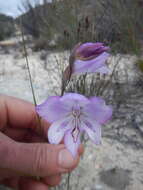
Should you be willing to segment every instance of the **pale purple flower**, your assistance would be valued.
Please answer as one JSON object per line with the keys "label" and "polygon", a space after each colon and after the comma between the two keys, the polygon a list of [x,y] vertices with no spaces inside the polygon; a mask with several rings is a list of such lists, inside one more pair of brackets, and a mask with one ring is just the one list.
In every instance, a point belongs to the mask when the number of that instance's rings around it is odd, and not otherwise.
{"label": "pale purple flower", "polygon": [[77,74],[81,73],[82,74],[87,73],[91,73],[98,72],[104,74],[109,73],[109,70],[106,64],[105,63],[108,57],[109,57],[109,53],[107,53],[107,50],[109,50],[109,47],[102,45],[104,44],[99,42],[95,43],[88,42],[83,44],[82,44],[75,47],[72,52],[71,57],[74,58],[72,69],[72,74]]}
{"label": "pale purple flower", "polygon": [[59,144],[63,139],[65,144],[65,145],[70,152],[71,152],[73,156],[76,156],[78,147],[79,147],[80,143],[80,138],[82,133],[85,132],[87,133],[89,137],[94,143],[98,144],[100,143],[101,135],[101,125],[106,123],[111,117],[112,113],[112,108],[106,105],[104,100],[98,97],[93,97],[89,98],[89,99],[82,95],[74,93],[68,93],[63,96],[53,96],[48,98],[45,102],[40,105],[36,106],[36,110],[39,115],[46,120],[51,123],[51,125],[48,131],[48,139],[51,144]]}

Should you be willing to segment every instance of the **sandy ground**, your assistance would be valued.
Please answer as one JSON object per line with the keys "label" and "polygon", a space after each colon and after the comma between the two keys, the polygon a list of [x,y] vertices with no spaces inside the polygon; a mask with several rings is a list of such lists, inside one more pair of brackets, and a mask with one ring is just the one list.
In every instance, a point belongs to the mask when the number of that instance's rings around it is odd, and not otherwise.
{"label": "sandy ground", "polygon": [[[117,67],[116,76],[118,76],[119,87],[123,87],[123,85],[127,80],[131,83],[130,90],[128,97],[123,94],[123,98],[119,99],[120,106],[117,106],[117,101],[114,107],[119,109],[117,109],[112,121],[108,123],[108,125],[103,127],[103,133],[102,144],[98,146],[93,145],[91,142],[87,141],[84,156],[81,160],[79,167],[72,173],[71,180],[71,189],[73,190],[77,189],[82,190],[143,190],[143,146],[141,128],[143,119],[142,112],[143,105],[142,90],[142,86],[134,86],[140,79],[140,73],[137,71],[134,63],[136,59],[134,56],[126,56],[119,58],[121,56],[117,56],[109,59],[111,69],[119,61],[120,63]],[[55,53],[43,51],[39,52],[32,52],[31,48],[28,48],[28,56],[37,103],[42,102],[46,97],[60,93],[60,85],[61,87],[60,78],[61,74],[58,68],[61,64],[67,64],[68,56],[68,52]],[[19,47],[10,47],[5,48],[0,48],[0,93],[22,98],[29,101],[33,102],[30,86],[26,64],[22,49]],[[59,188],[60,189],[65,189],[66,179],[63,179],[63,181]],[[117,93],[117,100],[121,95]],[[124,102],[126,99],[126,107]],[[5,188],[0,187],[0,190]],[[136,125],[136,127],[131,127]]]}

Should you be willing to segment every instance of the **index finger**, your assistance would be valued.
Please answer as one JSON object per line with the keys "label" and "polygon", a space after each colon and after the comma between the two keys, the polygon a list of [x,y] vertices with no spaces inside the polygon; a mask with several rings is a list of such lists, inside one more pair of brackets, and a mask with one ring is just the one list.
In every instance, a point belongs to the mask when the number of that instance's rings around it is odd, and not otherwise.
{"label": "index finger", "polygon": [[1,125],[0,126],[0,130],[4,130],[8,125],[8,127],[17,128],[30,128],[36,131],[40,132],[41,130],[45,133],[47,133],[47,130],[50,124],[47,122],[39,119],[35,110],[35,106],[31,103],[20,99],[8,96],[6,96],[0,95],[0,121]]}

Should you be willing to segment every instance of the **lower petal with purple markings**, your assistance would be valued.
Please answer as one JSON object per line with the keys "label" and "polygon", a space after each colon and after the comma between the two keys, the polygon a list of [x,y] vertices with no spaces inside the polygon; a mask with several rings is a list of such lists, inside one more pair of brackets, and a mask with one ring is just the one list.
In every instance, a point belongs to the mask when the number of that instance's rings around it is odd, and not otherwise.
{"label": "lower petal with purple markings", "polygon": [[94,120],[90,119],[85,118],[87,119],[83,121],[82,124],[82,129],[84,129],[84,130],[88,135],[91,140],[96,144],[100,144],[101,140],[101,125]]}
{"label": "lower petal with purple markings", "polygon": [[78,138],[77,137],[76,142],[74,139],[72,135],[72,130],[70,130],[65,133],[64,142],[67,149],[72,153],[72,154],[74,158],[77,154],[80,143],[81,145],[80,138],[80,132]]}
{"label": "lower petal with purple markings", "polygon": [[53,122],[53,123],[50,127],[48,131],[48,139],[51,144],[59,144],[62,140],[66,131],[70,130],[72,128],[71,124],[71,120],[69,118],[65,118],[60,120],[59,120],[55,122]]}

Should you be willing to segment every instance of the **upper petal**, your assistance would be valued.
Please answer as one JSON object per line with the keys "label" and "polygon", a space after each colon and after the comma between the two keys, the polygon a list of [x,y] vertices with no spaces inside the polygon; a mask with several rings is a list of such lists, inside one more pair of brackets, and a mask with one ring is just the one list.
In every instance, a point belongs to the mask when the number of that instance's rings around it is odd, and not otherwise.
{"label": "upper petal", "polygon": [[106,105],[105,100],[103,98],[96,96],[91,97],[89,98],[90,102],[90,103],[95,104],[96,104],[96,107],[98,105],[99,106],[103,105],[101,106]]}
{"label": "upper petal", "polygon": [[94,120],[95,120],[101,124],[104,124],[111,118],[112,114],[112,109],[111,107],[106,105],[104,100],[101,98],[95,97],[90,99],[91,101],[91,103],[87,105],[84,109],[84,113],[89,117],[87,118],[90,118]]}
{"label": "upper petal", "polygon": [[[79,57],[83,57],[85,58],[89,57],[93,55],[98,55],[99,48],[101,53],[104,51],[104,47],[102,43],[97,43],[99,42],[95,43],[91,43],[89,42],[87,43],[82,44],[77,50],[76,53],[77,58],[79,55]],[[101,50],[102,48],[102,52]]]}
{"label": "upper petal", "polygon": [[60,101],[60,97],[58,96],[53,96],[51,97],[50,97],[43,103],[37,106],[36,107],[36,112],[43,118],[49,122],[53,122],[60,119],[65,117],[65,114],[66,116],[68,111],[69,111],[67,107]]}
{"label": "upper petal", "polygon": [[96,70],[106,65],[104,64],[107,59],[109,55],[109,54],[105,52],[101,54],[100,55],[93,59],[84,61],[80,60],[75,60],[73,67],[73,73],[71,74],[84,73],[91,73],[96,72]]}
{"label": "upper petal", "polygon": [[80,94],[74,93],[69,93],[65,94],[65,95],[61,97],[60,101],[68,107],[69,107],[70,110],[74,105],[78,103],[79,106],[84,107],[85,105],[90,103],[89,99],[84,96]]}
{"label": "upper petal", "polygon": [[48,139],[51,144],[59,144],[63,138],[66,131],[70,130],[71,128],[72,130],[72,125],[70,124],[71,120],[70,118],[65,118],[60,120],[59,120],[55,122],[53,122],[53,123],[50,127],[48,131]]}
{"label": "upper petal", "polygon": [[81,44],[78,48],[76,52],[76,53],[80,54],[86,49],[89,47],[91,47],[95,49],[96,48],[97,49],[103,45],[103,43],[97,42],[98,43],[86,42],[88,43]]}
{"label": "upper petal", "polygon": [[78,137],[75,142],[74,139],[72,135],[72,130],[68,130],[70,131],[67,131],[64,138],[64,142],[66,147],[71,153],[73,156],[74,158],[76,156],[78,152],[78,148],[80,144],[80,132]]}

